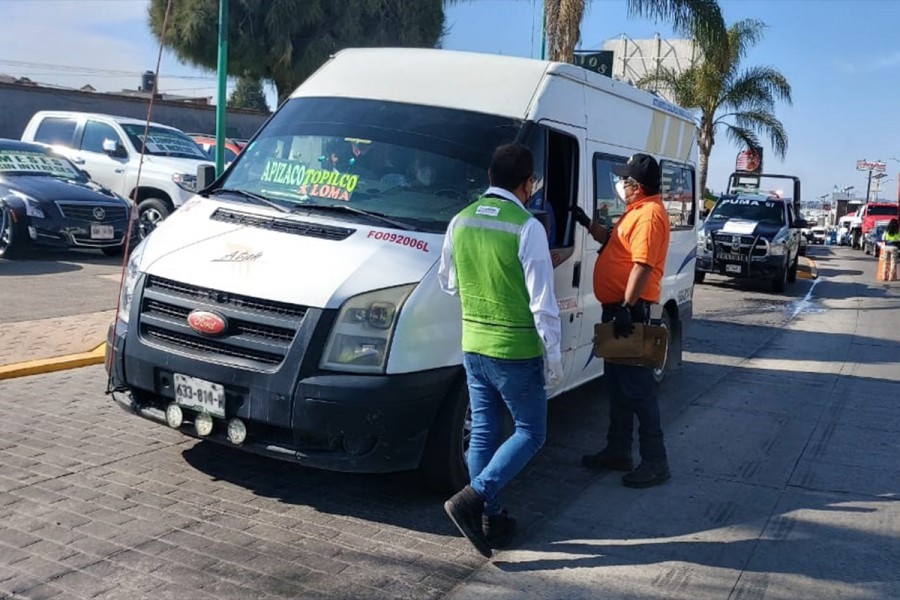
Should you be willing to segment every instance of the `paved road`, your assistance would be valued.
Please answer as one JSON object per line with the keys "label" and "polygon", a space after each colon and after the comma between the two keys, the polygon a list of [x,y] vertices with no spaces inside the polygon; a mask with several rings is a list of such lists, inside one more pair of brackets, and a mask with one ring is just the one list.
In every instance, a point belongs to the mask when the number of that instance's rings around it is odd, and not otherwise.
{"label": "paved road", "polygon": [[[697,318],[688,343],[685,366],[668,381],[662,404],[675,477],[668,486],[639,493],[619,487],[617,477],[584,472],[577,464],[581,454],[599,449],[606,421],[602,385],[589,385],[552,404],[548,445],[510,491],[507,503],[524,524],[516,548],[486,565],[455,532],[440,510],[443,499],[424,490],[416,474],[365,476],[321,472],[241,454],[229,449],[187,439],[170,430],[123,414],[106,396],[102,369],[92,368],[0,383],[0,596],[79,598],[400,598],[477,597],[706,598],[899,597],[900,482],[896,467],[900,408],[884,397],[896,393],[897,373],[886,357],[896,354],[900,325],[897,290],[874,284],[874,262],[848,250],[816,249],[822,278],[808,298],[813,281],[800,281],[783,297],[758,289],[741,289],[716,278],[696,290]],[[873,317],[895,323],[890,332]]]}

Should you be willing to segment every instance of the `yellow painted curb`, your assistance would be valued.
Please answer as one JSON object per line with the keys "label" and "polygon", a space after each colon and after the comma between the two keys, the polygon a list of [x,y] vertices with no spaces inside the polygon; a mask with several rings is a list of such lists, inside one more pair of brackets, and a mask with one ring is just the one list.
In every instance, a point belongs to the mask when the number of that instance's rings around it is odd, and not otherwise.
{"label": "yellow painted curb", "polygon": [[797,277],[805,279],[816,279],[818,275],[817,272],[817,266],[814,260],[804,255],[800,260],[798,267]]}
{"label": "yellow painted curb", "polygon": [[86,352],[44,359],[40,359],[0,366],[0,380],[48,373],[104,363],[106,346],[106,341],[93,350]]}

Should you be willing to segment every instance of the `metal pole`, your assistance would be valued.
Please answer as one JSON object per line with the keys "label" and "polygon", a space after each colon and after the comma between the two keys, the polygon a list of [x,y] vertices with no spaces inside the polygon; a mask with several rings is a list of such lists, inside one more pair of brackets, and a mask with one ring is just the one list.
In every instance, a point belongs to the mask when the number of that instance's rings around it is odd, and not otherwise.
{"label": "metal pole", "polygon": [[224,169],[225,157],[225,139],[227,111],[227,60],[228,6],[229,0],[219,0],[218,58],[217,70],[218,80],[218,94],[216,110],[216,153],[215,164],[217,177],[221,175]]}
{"label": "metal pole", "polygon": [[872,169],[870,169],[869,172],[867,182],[867,189],[865,201],[865,205],[869,203],[869,196],[871,188]]}
{"label": "metal pole", "polygon": [[541,5],[542,18],[541,33],[541,53],[540,57],[542,61],[546,59],[546,13],[545,0],[542,0]]}

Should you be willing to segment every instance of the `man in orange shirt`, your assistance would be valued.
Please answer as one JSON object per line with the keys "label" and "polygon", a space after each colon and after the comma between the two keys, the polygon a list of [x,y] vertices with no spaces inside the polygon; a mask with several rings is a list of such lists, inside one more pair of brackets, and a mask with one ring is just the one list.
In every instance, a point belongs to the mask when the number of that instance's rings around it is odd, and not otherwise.
{"label": "man in orange shirt", "polygon": [[[590,223],[589,231],[596,240],[604,245],[596,262],[593,277],[594,293],[603,306],[602,322],[613,322],[615,337],[627,337],[634,332],[633,322],[648,323],[650,319],[650,305],[660,301],[661,284],[669,242],[670,228],[668,217],[660,197],[661,173],[658,161],[646,154],[634,154],[625,165],[615,165],[611,170],[621,178],[616,184],[617,193],[626,204],[626,211],[610,231],[598,223]],[[623,478],[623,484],[629,487],[643,488],[662,484],[670,478],[660,419],[656,388],[651,369],[647,367],[611,363],[607,361],[604,369],[610,392],[610,422],[606,448],[598,453],[583,456],[583,464],[589,468],[629,471]],[[634,416],[639,420],[640,465],[633,471],[631,455]]]}

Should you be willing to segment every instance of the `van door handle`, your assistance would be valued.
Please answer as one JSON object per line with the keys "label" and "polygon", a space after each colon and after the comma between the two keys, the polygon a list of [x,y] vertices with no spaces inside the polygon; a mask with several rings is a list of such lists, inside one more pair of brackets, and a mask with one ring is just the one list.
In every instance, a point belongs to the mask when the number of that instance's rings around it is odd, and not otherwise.
{"label": "van door handle", "polygon": [[580,285],[581,267],[581,262],[576,262],[574,266],[573,271],[572,287],[577,289]]}
{"label": "van door handle", "polygon": [[124,169],[115,169],[114,173],[124,173]]}
{"label": "van door handle", "polygon": [[79,157],[75,157],[71,159],[74,164],[82,165],[86,162],[83,158]]}

